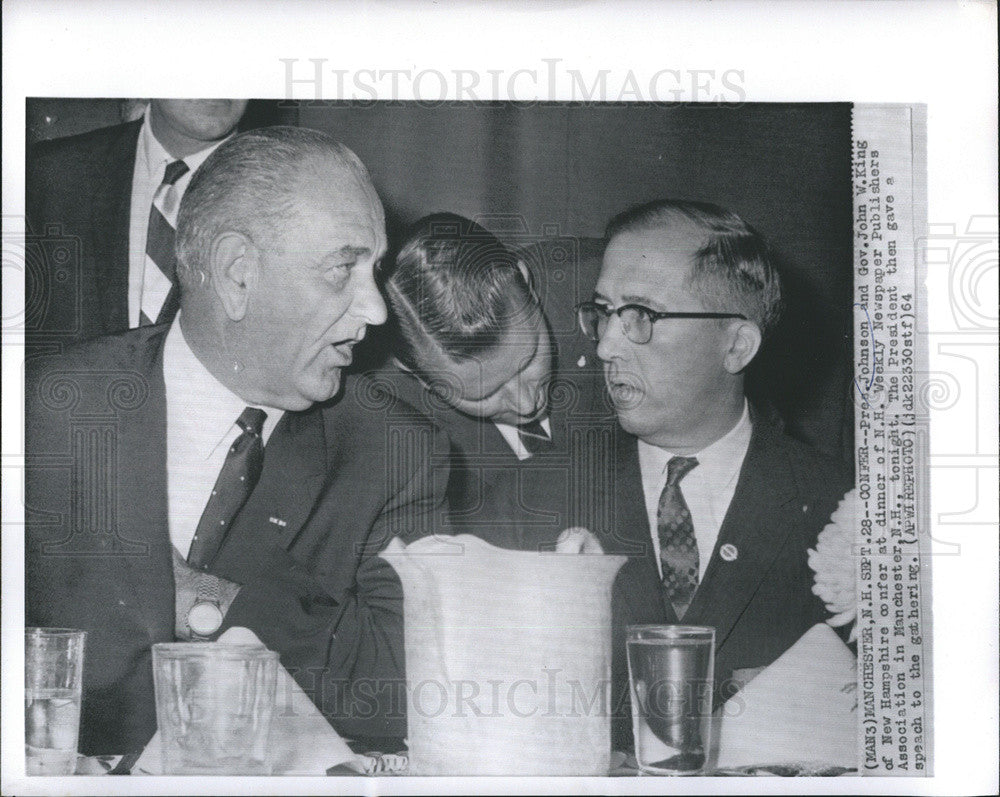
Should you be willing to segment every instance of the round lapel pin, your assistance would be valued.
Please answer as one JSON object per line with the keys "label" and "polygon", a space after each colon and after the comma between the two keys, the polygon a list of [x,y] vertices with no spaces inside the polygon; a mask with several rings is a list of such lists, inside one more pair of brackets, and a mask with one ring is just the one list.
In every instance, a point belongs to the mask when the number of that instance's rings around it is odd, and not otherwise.
{"label": "round lapel pin", "polygon": [[737,548],[735,545],[727,543],[721,546],[720,551],[720,555],[723,560],[729,562],[735,561],[738,557],[739,553]]}

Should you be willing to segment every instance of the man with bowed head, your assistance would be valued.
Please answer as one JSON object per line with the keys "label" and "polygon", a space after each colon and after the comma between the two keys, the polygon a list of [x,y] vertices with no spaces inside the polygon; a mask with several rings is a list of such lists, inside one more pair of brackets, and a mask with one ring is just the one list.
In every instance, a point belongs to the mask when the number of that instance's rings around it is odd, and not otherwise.
{"label": "man with bowed head", "polygon": [[177,236],[180,311],[174,321],[101,338],[30,364],[27,394],[27,507],[26,620],[29,625],[77,627],[87,631],[81,752],[124,753],[144,746],[156,728],[150,646],[161,641],[214,639],[228,626],[247,626],[272,649],[340,732],[354,736],[403,736],[405,727],[399,706],[355,689],[357,679],[396,685],[402,677],[402,611],[398,581],[377,554],[392,538],[424,535],[444,495],[433,491],[428,451],[399,449],[387,433],[387,416],[413,414],[389,397],[373,412],[371,384],[361,376],[343,387],[342,374],[369,325],[384,323],[387,311],[376,284],[376,268],[386,248],[383,209],[364,166],[350,150],[320,132],[278,126],[240,135],[219,146],[193,177],[180,208]]}
{"label": "man with bowed head", "polygon": [[[608,223],[608,242],[593,298],[577,307],[581,330],[594,341],[621,429],[614,456],[617,502],[614,526],[601,540],[606,551],[630,555],[616,582],[613,699],[618,707],[628,699],[624,636],[627,624],[678,623],[712,626],[716,631],[715,677],[717,702],[731,695],[752,672],[773,662],[827,612],[813,593],[807,553],[849,484],[834,462],[785,434],[779,425],[749,404],[744,392],[744,375],[780,315],[781,281],[760,236],[737,215],[706,203],[664,200],[630,209]],[[619,746],[629,743],[627,712],[618,712],[615,737]]]}
{"label": "man with bowed head", "polygon": [[561,538],[560,551],[596,547],[596,541],[577,527],[589,525],[587,490],[573,491],[576,484],[598,487],[604,475],[594,471],[600,458],[581,456],[579,448],[587,443],[574,430],[572,413],[550,401],[556,355],[555,341],[525,262],[480,224],[454,213],[438,212],[418,220],[408,229],[385,285],[392,316],[392,350],[396,367],[377,373],[406,401],[424,411],[446,430],[452,445],[447,492],[451,514],[439,527],[450,534],[465,530],[501,547],[550,551]]}

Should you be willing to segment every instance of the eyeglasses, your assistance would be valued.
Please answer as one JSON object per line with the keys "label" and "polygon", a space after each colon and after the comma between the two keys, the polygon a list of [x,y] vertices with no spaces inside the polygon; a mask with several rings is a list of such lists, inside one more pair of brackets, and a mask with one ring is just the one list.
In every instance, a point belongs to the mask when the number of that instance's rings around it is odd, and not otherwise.
{"label": "eyeglasses", "polygon": [[746,319],[745,315],[732,313],[694,312],[658,312],[639,304],[628,304],[615,308],[592,301],[585,301],[575,307],[581,331],[591,340],[596,342],[600,340],[606,330],[611,315],[617,315],[621,322],[623,332],[630,342],[641,345],[648,343],[652,336],[654,322],[666,319]]}

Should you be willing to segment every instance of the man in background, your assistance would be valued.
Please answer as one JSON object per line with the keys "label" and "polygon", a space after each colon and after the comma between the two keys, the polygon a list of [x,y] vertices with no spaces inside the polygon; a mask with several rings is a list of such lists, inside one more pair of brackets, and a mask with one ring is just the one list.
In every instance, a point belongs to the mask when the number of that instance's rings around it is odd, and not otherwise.
{"label": "man in background", "polygon": [[28,336],[68,343],[141,326],[169,322],[177,312],[179,295],[174,248],[177,209],[194,172],[235,130],[247,106],[247,100],[203,99],[151,99],[143,119],[39,144],[29,153],[26,182],[27,233],[38,237],[51,234],[70,238],[73,261],[42,266],[69,270],[69,288],[52,286],[55,273],[45,273],[37,312],[28,315]]}
{"label": "man in background", "polygon": [[433,429],[404,451],[407,418],[416,414],[359,376],[342,386],[342,374],[369,325],[384,323],[387,311],[374,277],[386,245],[383,209],[365,168],[350,150],[320,132],[279,126],[242,134],[221,145],[194,175],[177,222],[181,311],[171,324],[143,327],[30,360],[26,391],[26,624],[87,630],[81,746],[85,755],[141,750],[156,729],[150,646],[176,639],[214,639],[228,626],[248,626],[272,650],[341,733],[354,737],[402,737],[405,733],[405,706],[395,698],[402,679],[402,598],[398,580],[377,553],[396,535],[408,539],[430,533],[429,521],[445,499],[433,490],[430,449],[447,446]]}
{"label": "man in background", "polygon": [[[605,550],[630,556],[616,579],[613,702],[618,707],[628,701],[624,633],[628,624],[673,623],[713,626],[716,630],[715,679],[717,702],[729,697],[751,671],[769,665],[828,613],[811,590],[813,580],[806,554],[850,484],[832,461],[784,434],[775,422],[749,404],[744,393],[745,373],[780,314],[781,282],[759,235],[736,215],[710,204],[665,200],[633,208],[609,222],[608,243],[592,300],[578,307],[581,329],[594,341],[620,425],[613,465],[617,502],[614,527],[599,537]],[[615,744],[626,746],[631,735],[627,712],[619,712],[615,726]]]}

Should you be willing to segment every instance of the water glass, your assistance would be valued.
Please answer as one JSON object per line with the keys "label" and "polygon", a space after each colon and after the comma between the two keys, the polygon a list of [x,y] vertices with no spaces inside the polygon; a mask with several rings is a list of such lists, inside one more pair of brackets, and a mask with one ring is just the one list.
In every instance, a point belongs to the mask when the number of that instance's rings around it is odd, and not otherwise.
{"label": "water glass", "polygon": [[72,775],[76,768],[80,715],[84,648],[86,632],[73,628],[25,628],[25,737],[26,771],[27,775]]}
{"label": "water glass", "polygon": [[710,627],[674,625],[629,626],[626,643],[629,668],[635,750],[638,766],[644,773],[664,775],[692,775],[703,771],[710,752],[715,630]]}
{"label": "water glass", "polygon": [[271,773],[273,762],[268,738],[275,701],[278,654],[260,645],[194,642],[190,643],[161,643],[153,645],[153,673],[164,774],[207,775],[265,775]]}

